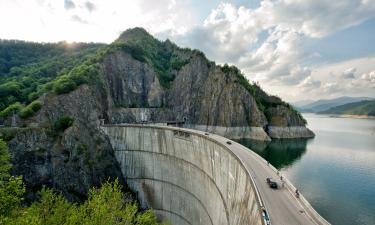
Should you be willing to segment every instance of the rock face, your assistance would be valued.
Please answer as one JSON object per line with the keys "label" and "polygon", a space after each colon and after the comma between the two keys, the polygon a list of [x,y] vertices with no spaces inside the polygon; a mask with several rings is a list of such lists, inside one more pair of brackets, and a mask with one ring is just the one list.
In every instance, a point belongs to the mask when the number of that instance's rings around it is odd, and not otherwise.
{"label": "rock face", "polygon": [[[86,85],[84,85],[69,94],[56,96],[49,94],[42,98],[44,106],[36,116],[26,121],[18,121],[18,124],[22,126],[33,124],[33,128],[15,128],[14,136],[8,143],[13,165],[13,173],[23,175],[23,179],[28,190],[28,199],[33,199],[36,191],[44,185],[55,188],[63,193],[69,199],[75,201],[79,201],[85,198],[89,188],[93,186],[99,186],[103,182],[109,179],[118,179],[124,185],[124,180],[108,139],[99,128],[99,117],[103,109],[98,92]],[[49,124],[63,116],[68,116],[75,119],[72,126],[63,131],[55,131]]]}
{"label": "rock face", "polygon": [[[125,32],[116,42],[124,44],[132,43],[136,40],[145,40],[170,55],[177,57],[185,63],[178,69],[172,67],[166,72],[174,77],[167,87],[163,87],[156,72],[158,67],[151,63],[152,59],[143,61],[138,59],[133,54],[120,49],[113,51],[104,57],[102,64],[103,71],[102,75],[105,81],[109,100],[108,123],[136,123],[145,119],[149,122],[157,123],[169,121],[185,121],[186,127],[213,132],[232,138],[251,138],[263,140],[269,140],[270,136],[276,138],[287,138],[313,137],[313,133],[305,127],[305,122],[301,115],[287,104],[276,97],[269,96],[256,85],[243,84],[243,75],[234,67],[218,66],[206,59],[204,55],[197,51],[189,51],[179,48],[168,41],[162,42],[152,38],[146,31],[138,28]],[[289,129],[278,129],[278,135],[266,134],[270,132],[269,126],[276,127],[299,127],[299,132]],[[248,87],[252,88],[253,92]]]}

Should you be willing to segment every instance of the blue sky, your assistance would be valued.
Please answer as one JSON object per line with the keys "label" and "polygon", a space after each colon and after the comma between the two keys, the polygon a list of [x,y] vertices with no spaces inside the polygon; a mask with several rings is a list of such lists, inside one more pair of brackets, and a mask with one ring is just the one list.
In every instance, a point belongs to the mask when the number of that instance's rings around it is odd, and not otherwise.
{"label": "blue sky", "polygon": [[257,81],[266,91],[290,101],[297,101],[307,99],[331,98],[345,95],[354,96],[375,96],[375,0],[342,0],[338,1],[316,0],[250,0],[220,1],[178,0],[108,0],[104,1],[96,0],[0,0],[0,39],[18,39],[42,42],[56,42],[60,40],[110,43],[123,31],[131,27],[142,26],[152,34],[162,40],[168,38],[182,46],[200,49],[211,59],[219,63],[228,63],[238,66],[251,81]]}

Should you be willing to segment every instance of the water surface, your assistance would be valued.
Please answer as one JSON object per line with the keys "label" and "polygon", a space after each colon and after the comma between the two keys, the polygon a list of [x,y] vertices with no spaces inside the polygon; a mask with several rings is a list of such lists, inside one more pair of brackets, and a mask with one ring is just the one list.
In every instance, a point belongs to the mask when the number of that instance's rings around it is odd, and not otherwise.
{"label": "water surface", "polygon": [[316,135],[315,139],[303,140],[281,140],[268,143],[243,139],[239,141],[256,152],[280,170],[282,174],[286,175],[303,194],[318,212],[330,222],[335,225],[375,225],[375,119],[334,118],[322,115],[304,114],[308,122],[308,126]]}

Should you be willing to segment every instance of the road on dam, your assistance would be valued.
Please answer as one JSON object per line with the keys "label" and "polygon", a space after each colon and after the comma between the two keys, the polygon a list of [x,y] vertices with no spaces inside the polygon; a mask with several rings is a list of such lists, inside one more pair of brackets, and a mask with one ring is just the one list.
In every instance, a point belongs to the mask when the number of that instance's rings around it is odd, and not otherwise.
{"label": "road on dam", "polygon": [[[305,207],[300,199],[295,197],[295,193],[291,189],[287,188],[285,183],[285,187],[281,187],[282,182],[280,177],[272,166],[267,164],[263,159],[254,152],[243,146],[233,141],[228,145],[228,139],[221,136],[209,133],[209,137],[227,146],[235,154],[240,158],[251,175],[255,182],[263,202],[269,215],[272,225],[305,225],[330,224],[322,218],[316,218],[316,215],[312,215],[306,211],[313,210],[312,208],[308,209]],[[271,189],[266,182],[266,178],[273,178],[279,185],[278,189]],[[197,131],[195,132],[205,134],[205,132]]]}

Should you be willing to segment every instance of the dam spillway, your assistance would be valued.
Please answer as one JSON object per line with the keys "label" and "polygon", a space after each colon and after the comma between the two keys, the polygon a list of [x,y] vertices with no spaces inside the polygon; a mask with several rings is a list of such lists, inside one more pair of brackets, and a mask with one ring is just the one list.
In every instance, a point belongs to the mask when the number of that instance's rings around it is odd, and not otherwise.
{"label": "dam spillway", "polygon": [[120,164],[122,171],[128,185],[138,196],[142,207],[152,207],[159,219],[165,219],[176,225],[193,225],[197,224],[210,225],[263,224],[261,215],[260,200],[250,176],[238,158],[223,145],[201,134],[170,128],[164,128],[141,126],[103,126],[102,128],[109,137],[117,159]]}

